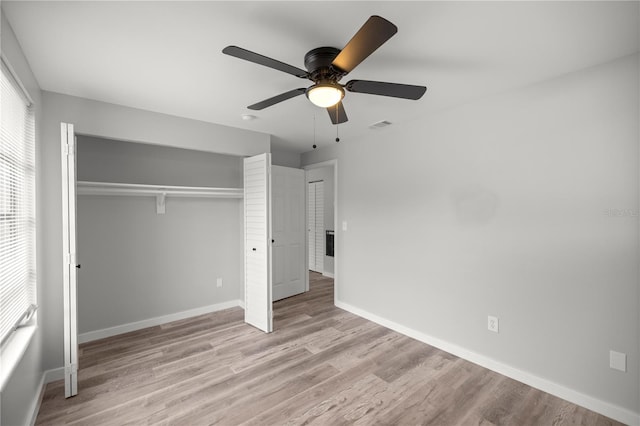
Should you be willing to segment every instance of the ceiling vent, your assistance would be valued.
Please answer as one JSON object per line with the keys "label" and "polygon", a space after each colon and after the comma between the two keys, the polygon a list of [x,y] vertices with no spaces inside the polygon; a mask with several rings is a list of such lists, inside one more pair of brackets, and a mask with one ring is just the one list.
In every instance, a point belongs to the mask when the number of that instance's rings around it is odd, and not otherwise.
{"label": "ceiling vent", "polygon": [[392,123],[386,120],[385,120],[374,123],[368,127],[371,129],[380,129],[388,126],[392,124]]}

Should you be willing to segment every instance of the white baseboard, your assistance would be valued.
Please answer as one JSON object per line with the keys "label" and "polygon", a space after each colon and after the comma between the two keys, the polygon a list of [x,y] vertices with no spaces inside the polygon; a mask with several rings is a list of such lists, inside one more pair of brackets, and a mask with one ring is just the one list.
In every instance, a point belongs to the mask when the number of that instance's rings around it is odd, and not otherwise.
{"label": "white baseboard", "polygon": [[28,424],[31,426],[35,425],[44,394],[45,390],[47,384],[59,380],[64,379],[64,368],[63,367],[54,369],[43,372],[39,385],[40,390],[33,402],[31,408],[31,416],[30,420]]}
{"label": "white baseboard", "polygon": [[152,318],[144,320],[84,333],[78,335],[78,341],[80,344],[133,331],[164,324],[171,322],[218,311],[244,305],[244,302],[239,300],[230,301],[188,310],[172,314]]}
{"label": "white baseboard", "polygon": [[323,276],[331,278],[335,278],[334,275],[334,273],[327,272],[323,272]]}
{"label": "white baseboard", "polygon": [[566,400],[631,426],[640,426],[640,414],[584,394],[549,380],[534,375],[457,345],[434,337],[376,315],[362,309],[335,299],[335,306],[402,334],[410,337],[496,372],[558,397]]}
{"label": "white baseboard", "polygon": [[59,368],[48,370],[43,373],[43,380],[45,385],[47,384],[55,381],[64,379],[64,367],[59,367]]}

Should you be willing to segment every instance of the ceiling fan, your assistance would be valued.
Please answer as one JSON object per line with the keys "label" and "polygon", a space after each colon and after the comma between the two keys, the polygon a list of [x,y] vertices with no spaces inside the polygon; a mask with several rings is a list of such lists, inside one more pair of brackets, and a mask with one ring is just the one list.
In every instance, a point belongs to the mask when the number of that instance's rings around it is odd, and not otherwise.
{"label": "ceiling fan", "polygon": [[397,27],[387,20],[379,16],[371,16],[342,50],[331,47],[321,47],[313,49],[305,54],[304,61],[306,71],[296,67],[236,46],[228,46],[223,49],[223,53],[315,82],[311,87],[291,90],[247,107],[252,110],[261,110],[281,102],[303,94],[314,104],[327,109],[333,124],[339,124],[348,121],[342,101],[346,91],[415,100],[420,99],[426,91],[426,87],[411,85],[363,80],[353,80],[341,85],[340,80],[394,35],[397,31]]}

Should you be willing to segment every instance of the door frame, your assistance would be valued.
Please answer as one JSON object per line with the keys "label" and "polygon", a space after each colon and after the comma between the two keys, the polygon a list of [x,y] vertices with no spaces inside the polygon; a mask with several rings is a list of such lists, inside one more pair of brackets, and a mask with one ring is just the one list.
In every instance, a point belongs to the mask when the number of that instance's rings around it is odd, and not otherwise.
{"label": "door frame", "polygon": [[[334,216],[335,227],[334,254],[334,305],[337,298],[339,283],[339,248],[342,241],[342,226],[338,214],[339,211],[338,206],[338,159],[332,159],[330,160],[309,164],[302,167],[305,171],[313,169],[332,166],[334,179],[333,186]],[[306,257],[308,260],[308,236],[306,233],[305,242],[305,247]],[[308,220],[308,211],[305,215],[305,219],[307,230],[309,225]],[[306,275],[306,289],[309,290],[308,272]],[[305,185],[306,198],[308,199],[308,185]],[[305,174],[305,184],[307,184],[306,173]]]}
{"label": "door frame", "polygon": [[[326,251],[326,246],[325,242],[321,242],[324,249],[321,253],[322,263],[322,267],[320,271],[317,267],[317,235],[317,227],[318,229],[317,218],[315,215],[314,226],[311,226],[310,217],[312,216],[310,208],[311,202],[311,188],[314,183],[314,197],[313,208],[317,211],[318,207],[317,202],[317,184],[322,183],[322,201],[321,199],[323,213],[322,228],[326,229],[325,224],[324,209],[325,205],[324,200],[324,180],[318,180],[309,182],[309,180],[306,176],[307,171],[305,169],[306,192],[306,197],[307,239],[307,249],[309,253],[307,261],[308,266],[307,269],[316,272],[321,272],[324,276],[324,259]],[[311,268],[311,258],[310,253],[312,246],[314,251],[314,260],[313,262],[314,268]],[[314,244],[310,244],[310,235],[314,235]]]}

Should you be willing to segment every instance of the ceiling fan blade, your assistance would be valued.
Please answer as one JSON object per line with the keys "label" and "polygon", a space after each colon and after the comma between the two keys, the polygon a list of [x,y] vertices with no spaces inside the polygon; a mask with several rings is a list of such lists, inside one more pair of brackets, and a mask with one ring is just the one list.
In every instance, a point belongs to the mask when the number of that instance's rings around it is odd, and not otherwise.
{"label": "ceiling fan blade", "polygon": [[397,32],[397,28],[394,24],[379,16],[373,16],[370,17],[336,57],[332,63],[333,66],[346,73],[350,72],[359,64],[376,50]]}
{"label": "ceiling fan blade", "polygon": [[231,56],[278,70],[295,76],[301,78],[307,78],[308,74],[306,71],[288,64],[279,61],[253,52],[236,46],[228,46],[223,49],[223,53]]}
{"label": "ceiling fan blade", "polygon": [[427,89],[425,86],[420,86],[392,83],[362,80],[351,80],[344,86],[346,90],[356,93],[361,93],[385,96],[414,100],[418,100],[423,96]]}
{"label": "ceiling fan blade", "polygon": [[339,124],[349,121],[347,116],[342,102],[340,101],[335,105],[331,107],[326,108],[333,124]]}
{"label": "ceiling fan blade", "polygon": [[306,88],[299,88],[278,95],[249,106],[246,108],[253,110],[261,110],[281,102],[300,95],[306,92]]}

